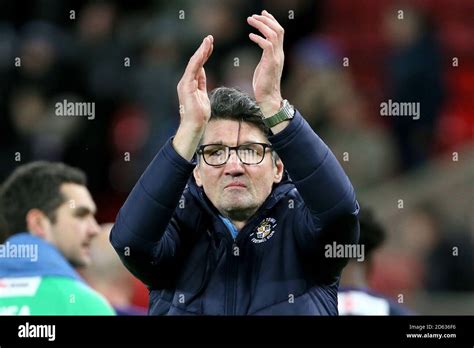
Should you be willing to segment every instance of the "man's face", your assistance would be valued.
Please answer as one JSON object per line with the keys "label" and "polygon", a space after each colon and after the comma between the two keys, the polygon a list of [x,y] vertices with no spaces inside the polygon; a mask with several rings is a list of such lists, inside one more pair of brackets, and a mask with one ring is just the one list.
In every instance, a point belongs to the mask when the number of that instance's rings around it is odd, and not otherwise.
{"label": "man's face", "polygon": [[94,215],[96,211],[96,207],[90,194],[85,186],[72,183],[61,184],[60,190],[67,200],[56,210],[56,220],[54,224],[51,224],[50,242],[56,246],[63,255],[73,266],[78,267],[87,266],[90,262],[90,244],[92,240],[99,233],[100,229],[95,219]]}
{"label": "man's face", "polygon": [[[245,221],[256,212],[271,192],[273,183],[277,183],[281,181],[283,170],[283,165],[280,159],[274,164],[270,150],[267,150],[263,161],[255,165],[245,165],[238,158],[235,151],[231,151],[231,155],[227,163],[217,168],[206,164],[201,156],[199,163],[194,172],[196,183],[203,188],[207,196],[220,213],[235,221]],[[207,125],[202,144],[222,144],[230,146],[236,146],[248,143],[268,143],[266,137],[256,126],[244,122],[240,123],[233,120],[212,120]]]}

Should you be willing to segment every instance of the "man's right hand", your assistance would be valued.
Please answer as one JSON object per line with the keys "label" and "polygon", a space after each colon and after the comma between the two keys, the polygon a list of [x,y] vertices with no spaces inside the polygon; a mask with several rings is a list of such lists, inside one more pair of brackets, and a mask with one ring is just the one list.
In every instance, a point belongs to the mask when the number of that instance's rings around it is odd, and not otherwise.
{"label": "man's right hand", "polygon": [[213,38],[210,34],[203,41],[198,49],[190,59],[183,75],[177,86],[178,95],[180,106],[180,114],[181,118],[178,130],[173,140],[173,145],[176,151],[184,158],[190,162],[195,152],[200,139],[210,118],[211,110],[210,103],[207,92],[204,65],[210,56],[213,50]]}

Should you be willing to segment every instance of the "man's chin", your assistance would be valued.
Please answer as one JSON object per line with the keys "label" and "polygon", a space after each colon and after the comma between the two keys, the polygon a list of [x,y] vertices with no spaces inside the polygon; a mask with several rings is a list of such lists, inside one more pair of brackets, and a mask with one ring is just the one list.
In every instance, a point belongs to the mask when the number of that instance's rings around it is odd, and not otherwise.
{"label": "man's chin", "polygon": [[223,197],[223,202],[222,206],[227,210],[231,210],[236,209],[240,210],[249,208],[252,205],[249,198],[247,194],[239,193],[225,193]]}
{"label": "man's chin", "polygon": [[227,216],[232,217],[238,218],[240,220],[245,219],[253,214],[257,207],[253,202],[250,202],[243,197],[243,199],[237,199],[227,200],[221,205],[221,209],[225,212]]}
{"label": "man's chin", "polygon": [[91,258],[88,256],[84,256],[80,258],[76,258],[72,260],[69,260],[70,263],[73,267],[78,268],[83,268],[89,266],[91,263]]}

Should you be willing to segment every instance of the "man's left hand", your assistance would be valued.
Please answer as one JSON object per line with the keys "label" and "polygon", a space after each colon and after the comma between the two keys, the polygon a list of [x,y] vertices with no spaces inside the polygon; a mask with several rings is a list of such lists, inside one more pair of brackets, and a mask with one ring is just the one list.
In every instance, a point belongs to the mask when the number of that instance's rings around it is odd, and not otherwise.
{"label": "man's left hand", "polygon": [[253,78],[253,87],[256,100],[264,116],[269,117],[278,112],[281,106],[282,99],[280,86],[284,62],[283,40],[284,36],[284,29],[271,14],[266,11],[262,11],[262,15],[254,15],[247,18],[249,24],[259,30],[264,37],[251,33],[249,35],[250,39],[259,45],[263,50],[261,59],[255,70]]}

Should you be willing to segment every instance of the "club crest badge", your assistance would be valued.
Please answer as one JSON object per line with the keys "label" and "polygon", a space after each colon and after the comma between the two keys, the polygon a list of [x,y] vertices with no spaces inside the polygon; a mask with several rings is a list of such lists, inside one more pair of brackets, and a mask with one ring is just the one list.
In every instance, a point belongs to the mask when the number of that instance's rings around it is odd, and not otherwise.
{"label": "club crest badge", "polygon": [[276,221],[274,218],[268,217],[270,218],[265,218],[257,227],[255,231],[250,235],[252,243],[260,243],[264,242],[268,240],[272,237],[275,232],[275,227],[277,226]]}

